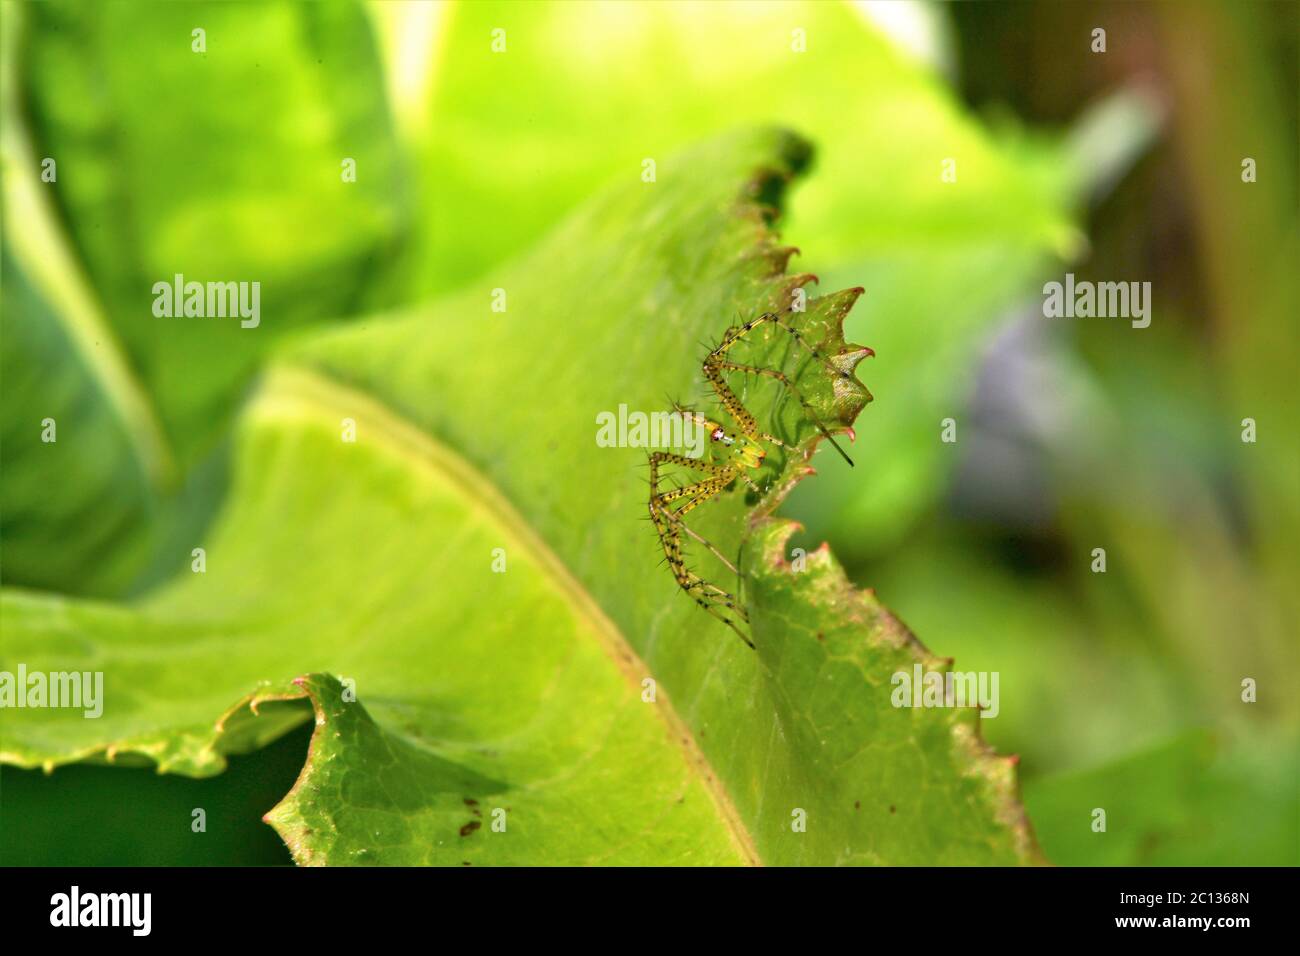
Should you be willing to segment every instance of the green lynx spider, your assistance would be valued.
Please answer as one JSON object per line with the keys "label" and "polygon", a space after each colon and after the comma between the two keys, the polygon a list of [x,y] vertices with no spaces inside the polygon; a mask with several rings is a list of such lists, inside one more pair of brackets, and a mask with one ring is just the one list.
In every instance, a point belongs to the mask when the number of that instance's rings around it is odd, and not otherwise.
{"label": "green lynx spider", "polygon": [[[853,463],[828,432],[802,394],[782,371],[731,361],[729,351],[753,330],[767,323],[787,333],[837,378],[851,379],[851,373],[835,367],[819,350],[806,341],[799,331],[782,319],[791,309],[779,313],[767,312],[741,325],[731,326],[702,362],[702,372],[723,409],[734,423],[733,431],[693,410],[674,405],[674,410],[706,432],[715,452],[713,461],[656,450],[649,455],[649,514],[658,534],[668,564],[679,586],[703,609],[735,631],[748,646],[755,648],[752,639],[739,627],[739,621],[748,624],[748,613],[735,595],[705,580],[685,563],[681,537],[684,532],[706,548],[740,580],[740,570],[713,545],[683,521],[688,513],[719,495],[738,480],[756,492],[761,491],[749,473],[761,467],[767,453],[763,443],[789,448],[785,442],[760,430],[755,416],[747,410],[726,381],[723,373],[734,372],[763,376],[776,380],[798,400],[806,415],[851,467]],[[661,492],[660,468],[665,465],[677,465],[704,474],[702,479]]]}

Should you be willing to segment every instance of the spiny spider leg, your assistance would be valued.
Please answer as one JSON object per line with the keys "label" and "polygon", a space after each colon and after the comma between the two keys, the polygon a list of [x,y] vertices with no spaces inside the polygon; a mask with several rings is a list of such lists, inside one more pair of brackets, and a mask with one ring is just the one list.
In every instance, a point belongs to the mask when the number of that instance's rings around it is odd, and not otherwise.
{"label": "spiny spider leg", "polygon": [[[681,546],[680,530],[684,529],[703,544],[722,561],[734,570],[734,566],[712,545],[685,525],[680,516],[720,493],[735,478],[734,469],[724,466],[663,452],[655,452],[650,455],[650,517],[656,528],[668,563],[678,584],[702,608],[732,629],[749,647],[754,648],[753,642],[723,609],[724,608],[744,621],[748,620],[747,614],[730,593],[706,581],[686,566]],[[662,493],[658,491],[660,463],[670,463],[698,469],[715,476],[696,483]],[[686,499],[678,509],[671,508],[669,502],[680,499]]]}
{"label": "spiny spider leg", "polygon": [[[684,516],[719,495],[739,479],[755,492],[761,492],[749,473],[762,468],[768,451],[762,443],[788,448],[785,442],[760,429],[757,421],[726,381],[725,372],[763,375],[782,383],[782,396],[794,395],[807,417],[845,460],[853,464],[815,413],[813,408],[785,371],[733,361],[729,354],[734,345],[763,323],[771,323],[789,334],[792,340],[838,378],[849,379],[852,374],[837,368],[818,348],[808,342],[800,332],[783,321],[782,314],[769,312],[728,329],[719,343],[710,349],[702,362],[701,371],[716,398],[734,422],[733,430],[673,401],[674,412],[705,430],[712,445],[714,460],[705,461],[667,452],[654,452],[649,456],[650,474],[649,511],[667,561],[679,586],[702,608],[732,629],[752,649],[755,645],[736,621],[749,622],[748,614],[737,597],[705,580],[685,563],[682,547],[682,531],[704,546],[737,577],[739,593],[743,590],[744,578],[739,569],[740,557],[734,565],[714,546],[686,524]],[[706,475],[702,479],[660,491],[660,465],[677,465]]]}
{"label": "spiny spider leg", "polygon": [[[818,418],[814,409],[785,373],[781,371],[727,361],[718,361],[715,367],[723,370],[736,371],[770,377],[782,383],[801,405],[805,413],[843,458],[853,467],[854,463],[840,447]],[[782,447],[786,447],[784,442],[772,435],[762,434],[758,437]]]}
{"label": "spiny spider leg", "polygon": [[[725,566],[734,574],[739,574],[739,569],[705,538],[692,529],[682,521],[681,515],[718,494],[725,486],[719,486],[711,481],[683,487],[659,496],[662,512],[679,530],[684,531],[699,543],[703,545]],[[693,493],[697,496],[689,502],[690,507],[676,510],[666,507],[667,501],[676,499],[687,493]]]}
{"label": "spiny spider leg", "polygon": [[758,431],[756,420],[743,406],[721,374],[724,369],[759,373],[777,379],[793,392],[817,428],[850,466],[854,464],[828,431],[810,406],[783,372],[735,363],[724,357],[730,349],[754,329],[765,323],[770,323],[787,332],[804,348],[836,377],[850,379],[851,373],[838,369],[816,348],[808,343],[797,330],[783,322],[778,314],[768,312],[742,325],[729,328],[718,345],[704,359],[704,373],[728,412],[735,418],[743,433],[754,441],[765,437]]}
{"label": "spiny spider leg", "polygon": [[[655,452],[650,455],[651,473],[651,505],[652,511],[657,509],[670,521],[708,549],[733,573],[739,574],[738,569],[711,543],[686,525],[682,516],[722,491],[736,476],[733,470],[725,466],[664,452]],[[685,485],[658,493],[658,469],[660,464],[666,462],[703,471],[715,476],[695,483]],[[689,499],[676,509],[668,507],[669,503],[682,498]]]}
{"label": "spiny spider leg", "polygon": [[748,622],[747,613],[737,603],[733,596],[705,581],[685,566],[681,553],[680,540],[675,525],[661,524],[656,521],[662,543],[675,578],[684,592],[691,595],[699,606],[733,630],[751,649],[756,648],[752,641],[721,608],[725,608],[743,621]]}
{"label": "spiny spider leg", "polygon": [[759,325],[770,322],[790,334],[795,341],[837,378],[850,379],[852,374],[838,368],[817,348],[809,344],[798,330],[784,322],[781,316],[793,312],[788,306],[780,313],[767,312],[746,323],[729,328],[713,352],[724,352],[732,346],[735,340],[742,338]]}
{"label": "spiny spider leg", "polygon": [[[683,522],[678,514],[669,509],[665,509],[671,521],[696,541],[704,546],[729,570],[734,574],[740,575],[739,569],[705,538],[696,532]],[[717,491],[710,493],[708,497],[712,497]]]}

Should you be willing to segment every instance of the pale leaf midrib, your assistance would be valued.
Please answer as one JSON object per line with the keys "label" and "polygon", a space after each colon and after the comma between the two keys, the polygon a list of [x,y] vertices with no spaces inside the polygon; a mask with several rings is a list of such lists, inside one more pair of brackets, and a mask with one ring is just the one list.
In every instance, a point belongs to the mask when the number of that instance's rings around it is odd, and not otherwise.
{"label": "pale leaf midrib", "polygon": [[[249,418],[299,413],[328,422],[331,428],[346,416],[365,423],[367,441],[382,442],[385,452],[409,462],[415,468],[431,469],[457,488],[463,500],[477,509],[533,559],[577,618],[584,622],[634,693],[640,694],[642,681],[653,676],[612,619],[528,521],[485,475],[454,451],[374,397],[310,370],[279,364],[270,370],[249,410]],[[667,693],[659,687],[654,711],[665,724],[665,731],[710,796],[741,857],[752,865],[762,865],[752,838],[730,798],[684,720],[677,713]]]}

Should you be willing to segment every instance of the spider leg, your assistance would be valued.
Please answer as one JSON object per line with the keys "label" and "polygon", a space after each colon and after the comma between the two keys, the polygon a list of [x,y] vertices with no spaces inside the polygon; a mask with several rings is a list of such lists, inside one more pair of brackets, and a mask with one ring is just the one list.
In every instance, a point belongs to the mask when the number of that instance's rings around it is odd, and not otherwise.
{"label": "spider leg", "polygon": [[[769,377],[782,383],[802,406],[805,413],[843,458],[853,467],[854,462],[840,447],[822,423],[807,400],[784,372],[776,370],[727,361],[717,361],[716,367],[723,370],[737,371]],[[764,439],[770,441],[784,448],[786,444],[771,435],[760,435]]]}
{"label": "spider leg", "polygon": [[[718,475],[698,482],[677,487],[651,496],[651,508],[660,512],[665,518],[704,546],[733,573],[739,574],[738,569],[711,543],[688,526],[682,519],[684,515],[724,490],[733,478],[731,471],[721,466],[696,463],[689,458],[675,462],[692,461],[693,465]],[[686,499],[684,503],[675,509],[669,507],[670,502]],[[670,460],[681,456],[669,456],[665,453],[654,453]]]}
{"label": "spider leg", "polygon": [[[709,433],[713,441],[725,443],[731,450],[727,459],[719,461],[715,447],[713,461],[666,452],[652,452],[649,457],[649,516],[656,529],[666,560],[680,588],[708,613],[732,629],[751,649],[756,646],[737,622],[750,622],[742,600],[708,581],[686,565],[682,546],[683,532],[708,549],[715,558],[737,576],[737,593],[743,593],[744,579],[739,567],[743,557],[743,548],[734,564],[705,538],[687,526],[685,515],[721,494],[739,478],[753,491],[763,493],[746,470],[760,467],[765,453],[742,440],[740,444],[722,425],[673,399],[673,412]],[[701,367],[704,379],[740,434],[752,444],[767,443],[785,449],[790,445],[759,428],[758,421],[727,381],[726,373],[754,374],[776,380],[783,386],[780,402],[793,395],[806,416],[850,466],[854,465],[790,376],[783,371],[795,344],[831,372],[836,379],[852,379],[852,373],[841,369],[783,318],[791,309],[787,308],[780,313],[768,312],[729,328],[717,344],[709,347]],[[763,324],[773,324],[790,335],[778,368],[765,368],[732,360],[729,351],[752,331]],[[660,467],[673,464],[705,476],[685,483],[680,475],[664,476],[668,487],[661,491]]]}
{"label": "spider leg", "polygon": [[728,329],[714,352],[723,353],[752,330],[760,325],[770,323],[788,333],[795,341],[836,378],[850,379],[852,374],[836,367],[822,351],[810,344],[798,330],[784,321],[782,316],[792,310],[788,308],[781,313],[767,312],[743,324]]}
{"label": "spider leg", "polygon": [[727,612],[748,623],[748,615],[732,595],[702,579],[697,574],[686,567],[682,555],[678,525],[660,519],[656,512],[655,522],[669,565],[678,584],[700,607],[729,627],[753,650],[755,644],[739,627],[736,621]]}
{"label": "spider leg", "polygon": [[[667,561],[679,586],[703,609],[729,627],[750,647],[754,648],[753,642],[739,627],[735,618],[747,623],[748,615],[732,594],[708,582],[686,566],[681,545],[681,534],[683,530],[702,543],[731,570],[738,573],[737,569],[712,544],[689,528],[682,519],[683,515],[721,493],[734,478],[733,469],[724,466],[663,452],[653,452],[650,456],[650,488],[649,513],[658,533]],[[660,493],[658,489],[660,464],[675,464],[701,471],[711,476],[700,481]],[[684,501],[677,509],[671,508],[670,503],[679,500]]]}
{"label": "spider leg", "polygon": [[763,324],[770,323],[790,334],[795,341],[838,378],[851,379],[851,374],[837,368],[818,349],[807,342],[798,330],[782,321],[778,314],[769,312],[738,326],[728,329],[719,345],[706,356],[704,363],[704,373],[718,394],[723,404],[736,420],[746,435],[754,440],[772,437],[759,434],[754,417],[747,412],[721,375],[724,370],[751,372],[773,378],[781,382],[794,395],[817,428],[851,467],[854,463],[838,444],[807,401],[783,372],[732,362],[725,357],[731,348],[754,329]]}
{"label": "spider leg", "polygon": [[[719,427],[719,423],[694,410],[675,404],[673,411],[703,430],[707,434]],[[761,493],[761,489],[742,468],[737,468],[726,464],[718,466],[716,461],[712,463],[717,467],[724,469],[734,477],[745,483],[747,487],[756,493]],[[699,467],[696,463],[702,459],[682,460],[679,455],[674,461],[687,467]],[[785,448],[784,443],[772,436],[761,436]],[[709,469],[699,468],[714,474],[721,473],[714,469]]]}
{"label": "spider leg", "polygon": [[700,602],[702,607],[709,613],[732,629],[751,650],[756,650],[756,646],[753,642],[737,625],[734,621],[727,617],[713,605]]}
{"label": "spider leg", "polygon": [[732,574],[740,575],[739,569],[730,561],[713,545],[683,522],[678,514],[672,510],[664,508],[665,515],[681,530],[685,532],[696,541],[705,546]]}

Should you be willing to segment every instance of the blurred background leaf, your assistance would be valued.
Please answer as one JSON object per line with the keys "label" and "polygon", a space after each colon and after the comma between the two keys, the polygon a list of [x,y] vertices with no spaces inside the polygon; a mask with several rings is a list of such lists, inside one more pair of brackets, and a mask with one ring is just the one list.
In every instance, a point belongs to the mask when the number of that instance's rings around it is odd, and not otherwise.
{"label": "blurred background leaf", "polygon": [[[1296,739],[1270,739],[1230,756],[1209,733],[1192,732],[1113,763],[1044,778],[1027,787],[1026,800],[1053,862],[1063,866],[1202,866],[1208,858],[1223,866],[1294,866],[1300,823],[1295,813]],[[1107,810],[1105,833],[1092,830],[1094,807]]]}
{"label": "blurred background leaf", "polygon": [[[149,560],[171,541],[176,523],[193,527],[211,514],[222,486],[220,457],[230,418],[262,356],[287,331],[356,314],[391,301],[407,222],[406,193],[374,43],[363,10],[352,4],[5,4],[5,91],[6,279],[19,283],[21,302],[5,293],[6,382],[30,413],[6,417],[4,508],[7,581],[102,596],[139,588],[176,570]],[[180,275],[188,281],[261,282],[261,325],[253,331],[231,321],[155,318],[153,284]],[[39,443],[41,418],[64,412],[79,395],[81,403],[75,433],[80,451],[61,450],[62,502],[42,501],[30,456],[50,457]],[[45,157],[55,160],[53,183],[38,180]],[[343,160],[356,160],[356,183],[343,182]],[[205,29],[205,52],[193,51],[192,30]],[[126,494],[104,494],[121,476]]]}

